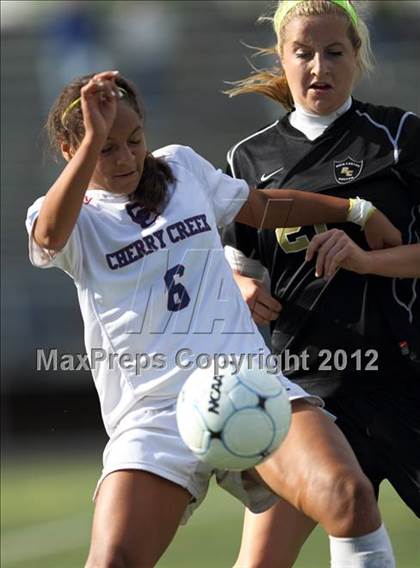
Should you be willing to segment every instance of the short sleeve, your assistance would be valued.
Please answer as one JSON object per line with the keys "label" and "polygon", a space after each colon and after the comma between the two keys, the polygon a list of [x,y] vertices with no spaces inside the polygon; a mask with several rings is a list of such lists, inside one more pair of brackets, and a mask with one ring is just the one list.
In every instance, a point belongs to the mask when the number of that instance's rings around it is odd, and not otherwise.
{"label": "short sleeve", "polygon": [[39,246],[35,241],[33,237],[33,230],[45,197],[41,197],[35,201],[33,205],[28,210],[26,221],[26,227],[29,239],[28,245],[30,262],[35,266],[39,268],[45,268],[56,267],[61,269],[69,275],[75,280],[80,280],[82,261],[82,249],[78,225],[76,225],[65,246],[59,251],[50,251]]}
{"label": "short sleeve", "polygon": [[215,169],[213,165],[206,160],[189,147],[181,146],[170,146],[162,151],[168,150],[172,154],[172,158],[191,171],[198,179],[204,187],[205,191],[213,206],[218,226],[223,226],[228,224],[233,221],[235,217],[248,198],[249,192],[249,186],[244,180],[231,178],[220,169]]}

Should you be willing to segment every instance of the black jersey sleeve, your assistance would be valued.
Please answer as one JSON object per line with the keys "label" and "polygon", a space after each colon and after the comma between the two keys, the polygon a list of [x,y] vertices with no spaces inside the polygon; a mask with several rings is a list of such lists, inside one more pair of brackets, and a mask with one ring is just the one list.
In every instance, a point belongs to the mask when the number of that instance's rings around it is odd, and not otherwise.
{"label": "black jersey sleeve", "polygon": [[[222,240],[224,245],[232,247],[240,251],[248,258],[256,260],[260,259],[258,248],[258,231],[254,228],[237,222],[233,222],[222,229]],[[229,164],[227,164],[225,172],[232,177],[240,177],[240,175],[234,175]]]}
{"label": "black jersey sleeve", "polygon": [[420,117],[410,113],[402,126],[402,130],[399,145],[400,150],[397,164],[395,168],[398,172],[410,190],[414,203],[419,204],[420,198]]}

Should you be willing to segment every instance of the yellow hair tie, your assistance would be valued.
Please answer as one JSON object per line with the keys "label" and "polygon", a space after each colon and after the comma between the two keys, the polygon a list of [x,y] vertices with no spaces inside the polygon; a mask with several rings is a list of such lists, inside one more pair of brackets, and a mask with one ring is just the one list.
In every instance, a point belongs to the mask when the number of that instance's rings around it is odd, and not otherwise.
{"label": "yellow hair tie", "polygon": [[[61,119],[61,121],[64,127],[64,121],[69,112],[76,106],[80,103],[82,97],[78,97],[73,101],[67,107],[62,114]],[[117,91],[120,98],[124,97],[123,96],[128,94],[126,90],[121,87],[117,87]]]}
{"label": "yellow hair tie", "polygon": [[[288,12],[293,9],[304,0],[283,0],[280,10],[275,16],[276,24],[276,28],[278,29],[282,21]],[[337,5],[343,9],[347,13],[351,20],[353,25],[357,28],[358,17],[357,13],[353,6],[349,0],[329,0],[333,3]]]}

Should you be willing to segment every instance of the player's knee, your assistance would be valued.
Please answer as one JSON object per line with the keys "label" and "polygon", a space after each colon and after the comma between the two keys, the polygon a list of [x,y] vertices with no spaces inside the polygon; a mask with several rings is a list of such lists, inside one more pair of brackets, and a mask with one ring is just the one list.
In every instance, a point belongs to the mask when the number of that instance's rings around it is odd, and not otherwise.
{"label": "player's knee", "polygon": [[360,532],[360,534],[376,529],[380,522],[380,518],[373,488],[367,477],[360,471],[350,468],[339,467],[324,471],[310,482],[309,486],[302,495],[303,499],[309,506],[302,507],[307,514],[322,524],[327,533],[339,536],[353,536]]}
{"label": "player's knee", "polygon": [[372,486],[369,481],[365,476],[356,474],[351,471],[340,472],[333,481],[332,488],[331,501],[335,504],[334,509],[338,517],[346,516],[349,512],[355,517],[374,506],[376,509],[376,503]]}
{"label": "player's knee", "polygon": [[352,469],[340,469],[332,475],[328,482],[329,488],[327,501],[328,505],[327,509],[331,528],[330,532],[337,534],[341,533],[345,535],[352,533],[352,536],[361,529],[362,532],[377,528],[380,518],[373,488],[367,477],[360,472]]}

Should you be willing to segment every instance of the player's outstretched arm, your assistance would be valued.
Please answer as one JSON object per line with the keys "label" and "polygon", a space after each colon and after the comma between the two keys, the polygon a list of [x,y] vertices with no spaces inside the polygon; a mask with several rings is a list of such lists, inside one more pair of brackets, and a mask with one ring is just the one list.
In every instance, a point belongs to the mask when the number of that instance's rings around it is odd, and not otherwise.
{"label": "player's outstretched arm", "polygon": [[39,246],[54,251],[62,249],[66,243],[76,223],[83,202],[83,198],[95,168],[101,150],[115,118],[116,110],[116,91],[114,82],[117,72],[108,71],[95,75],[81,90],[81,102],[85,131],[84,137],[77,149],[72,148],[62,145],[62,153],[68,163],[56,181],[47,193],[39,214],[34,231],[34,238]]}
{"label": "player's outstretched arm", "polygon": [[272,229],[280,227],[292,227],[324,223],[334,223],[353,222],[361,226],[365,231],[367,240],[371,248],[383,248],[387,246],[396,246],[401,244],[401,237],[400,233],[387,218],[368,201],[357,199],[347,199],[290,189],[268,189],[264,190],[250,189],[249,197],[237,215],[235,221],[260,229]]}
{"label": "player's outstretched arm", "polygon": [[349,210],[349,200],[330,196],[290,189],[272,189],[258,190],[251,187],[248,199],[236,217],[236,221],[257,228],[274,229],[280,227],[290,227],[307,225],[325,222],[333,222],[337,223],[346,221]]}
{"label": "player's outstretched arm", "polygon": [[420,277],[420,244],[405,245],[379,250],[366,251],[362,249],[344,232],[336,229],[332,229],[313,238],[307,249],[306,257],[308,261],[317,253],[316,270],[317,275],[329,278],[340,267],[362,274],[372,274],[390,277],[413,278]]}

